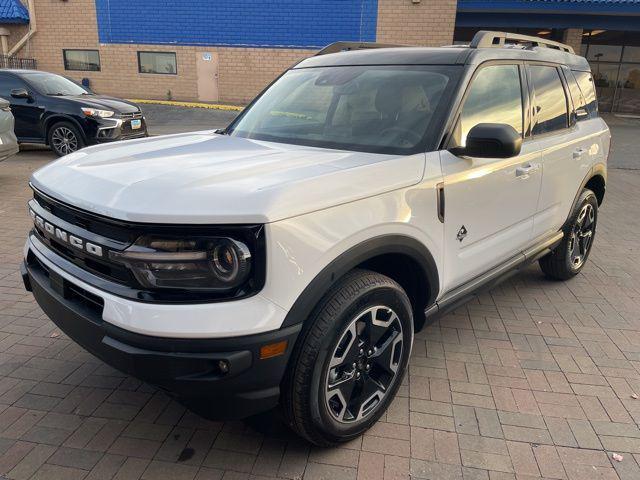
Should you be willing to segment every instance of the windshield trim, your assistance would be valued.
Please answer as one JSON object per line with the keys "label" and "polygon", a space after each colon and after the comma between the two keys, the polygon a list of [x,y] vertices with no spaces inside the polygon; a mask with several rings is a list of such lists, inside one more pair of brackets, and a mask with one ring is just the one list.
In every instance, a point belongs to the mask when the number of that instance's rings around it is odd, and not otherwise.
{"label": "windshield trim", "polygon": [[[377,65],[351,65],[299,67],[295,66],[285,71],[259,93],[221,133],[225,135],[235,135],[242,138],[276,143],[327,149],[393,155],[411,155],[436,150],[438,146],[438,141],[443,131],[446,118],[454,95],[457,90],[465,66],[459,65],[427,64],[397,64]],[[440,100],[432,116],[429,128],[427,128],[420,142],[413,146],[408,148],[393,146],[368,145],[348,143],[329,142],[325,140],[318,140],[273,137],[266,134],[254,134],[248,135],[235,128],[238,124],[268,90],[285,75],[291,71],[313,70],[321,68],[333,68],[368,67],[387,67],[401,69],[410,69],[418,67],[431,67],[433,72],[447,74],[448,82],[442,93]]]}

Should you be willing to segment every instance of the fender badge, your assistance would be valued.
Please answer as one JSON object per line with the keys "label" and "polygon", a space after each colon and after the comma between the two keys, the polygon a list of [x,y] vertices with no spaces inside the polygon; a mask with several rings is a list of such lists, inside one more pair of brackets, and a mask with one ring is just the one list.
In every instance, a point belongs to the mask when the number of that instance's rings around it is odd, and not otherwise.
{"label": "fender badge", "polygon": [[457,240],[461,242],[462,242],[467,235],[468,232],[465,226],[463,225],[460,229],[457,234]]}

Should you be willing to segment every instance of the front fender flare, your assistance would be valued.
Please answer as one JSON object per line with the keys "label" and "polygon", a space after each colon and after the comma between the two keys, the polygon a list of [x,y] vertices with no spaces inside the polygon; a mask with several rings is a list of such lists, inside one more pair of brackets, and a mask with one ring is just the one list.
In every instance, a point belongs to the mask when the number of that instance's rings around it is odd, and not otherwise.
{"label": "front fender flare", "polygon": [[432,305],[435,301],[438,294],[440,283],[438,271],[435,260],[429,250],[420,242],[414,238],[403,235],[385,235],[372,238],[353,247],[344,252],[323,269],[307,286],[296,300],[286,317],[281,328],[303,322],[311,315],[312,311],[332,285],[336,283],[341,277],[367,260],[386,254],[400,254],[409,257],[419,265],[428,281],[429,292],[427,305]]}

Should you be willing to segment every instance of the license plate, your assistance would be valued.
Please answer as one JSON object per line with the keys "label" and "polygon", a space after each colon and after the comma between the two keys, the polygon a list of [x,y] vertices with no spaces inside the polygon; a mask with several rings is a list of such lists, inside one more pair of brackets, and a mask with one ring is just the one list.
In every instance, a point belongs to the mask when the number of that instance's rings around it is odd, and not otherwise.
{"label": "license plate", "polygon": [[133,119],[135,120],[131,120],[131,128],[135,130],[141,128],[142,124],[142,121],[139,119]]}

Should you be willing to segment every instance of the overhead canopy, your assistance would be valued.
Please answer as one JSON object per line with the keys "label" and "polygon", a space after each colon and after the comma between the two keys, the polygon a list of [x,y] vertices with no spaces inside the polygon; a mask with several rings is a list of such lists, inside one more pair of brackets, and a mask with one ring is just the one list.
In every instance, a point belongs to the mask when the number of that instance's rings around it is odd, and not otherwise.
{"label": "overhead canopy", "polygon": [[0,0],[0,24],[25,24],[29,22],[29,14],[27,8],[22,4],[20,0]]}
{"label": "overhead canopy", "polygon": [[640,0],[458,0],[457,26],[468,27],[480,26],[485,27],[525,27],[542,25],[548,28],[575,28],[621,30],[631,30],[640,31]]}

